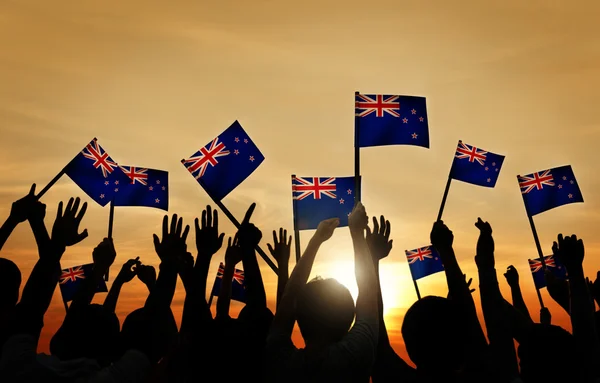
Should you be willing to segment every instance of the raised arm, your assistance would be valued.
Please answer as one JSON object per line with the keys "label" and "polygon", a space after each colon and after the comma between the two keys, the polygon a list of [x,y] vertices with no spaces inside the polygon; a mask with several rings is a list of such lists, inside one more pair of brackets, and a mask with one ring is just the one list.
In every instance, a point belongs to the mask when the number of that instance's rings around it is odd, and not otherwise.
{"label": "raised arm", "polygon": [[301,289],[307,282],[311,272],[317,252],[321,245],[331,237],[335,229],[339,224],[339,218],[331,218],[320,222],[315,233],[309,242],[301,258],[294,268],[287,283],[281,302],[276,312],[271,328],[269,336],[284,336],[291,337],[295,319],[294,307],[296,299]]}
{"label": "raised arm", "polygon": [[532,318],[524,301],[520,286],[519,280],[519,276],[518,272],[514,266],[510,265],[504,275],[511,289],[511,293],[512,301],[513,306],[526,317],[529,321],[533,322]]}
{"label": "raised arm", "polygon": [[276,302],[277,307],[279,306],[287,283],[289,278],[289,260],[291,252],[291,245],[292,237],[287,235],[287,230],[280,228],[279,231],[279,239],[275,230],[273,232],[273,246],[270,244],[267,245],[270,252],[273,257],[277,262],[278,266],[277,301]]}
{"label": "raised arm", "polygon": [[512,330],[509,325],[505,307],[505,302],[500,292],[495,267],[495,260],[494,256],[495,246],[492,234],[492,228],[488,222],[484,222],[479,218],[475,225],[481,231],[477,244],[477,254],[475,258],[479,273],[480,285],[480,293],[485,322],[492,352],[497,369],[497,374],[508,381],[518,378],[519,374],[515,349],[512,337]]}
{"label": "raised arm", "polygon": [[18,224],[23,222],[28,219],[31,213],[36,207],[37,199],[35,195],[36,184],[33,184],[30,189],[29,193],[27,195],[13,203],[9,216],[0,228],[0,251]]}
{"label": "raised arm", "polygon": [[249,221],[256,205],[254,202],[248,210],[238,232],[238,239],[242,254],[242,261],[244,268],[244,273],[246,288],[246,306],[249,310],[264,308],[266,307],[266,294],[262,277],[258,263],[255,249],[262,237],[262,232]]}
{"label": "raised arm", "polygon": [[109,311],[115,313],[116,307],[122,286],[126,283],[130,282],[134,278],[137,273],[138,268],[141,264],[138,257],[135,259],[131,259],[124,263],[118,275],[114,280],[112,285],[105,299],[103,306],[109,310]]}
{"label": "raised arm", "polygon": [[414,377],[414,370],[400,357],[396,353],[391,346],[388,335],[384,319],[384,312],[381,288],[379,268],[380,261],[388,256],[392,248],[393,241],[390,240],[391,228],[390,222],[386,220],[384,216],[380,216],[380,222],[373,216],[373,230],[367,227],[366,239],[372,259],[378,282],[378,309],[379,327],[377,356],[372,375],[373,382],[393,382],[411,381]]}
{"label": "raised arm", "polygon": [[229,236],[225,259],[224,270],[221,283],[221,287],[217,301],[216,314],[216,318],[229,318],[229,312],[231,299],[232,281],[234,274],[236,265],[242,260],[242,253],[238,243],[237,233],[233,240]]}

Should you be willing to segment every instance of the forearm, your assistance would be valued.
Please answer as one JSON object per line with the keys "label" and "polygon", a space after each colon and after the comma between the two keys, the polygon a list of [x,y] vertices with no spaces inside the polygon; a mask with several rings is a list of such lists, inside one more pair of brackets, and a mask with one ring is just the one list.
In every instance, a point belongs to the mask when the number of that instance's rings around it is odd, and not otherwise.
{"label": "forearm", "polygon": [[0,228],[0,251],[18,224],[18,222],[14,220],[10,215]]}
{"label": "forearm", "polygon": [[219,318],[225,318],[229,317],[229,313],[231,297],[232,281],[234,273],[235,266],[231,266],[226,264],[225,266],[221,283],[221,289],[220,289],[216,307],[216,316]]}
{"label": "forearm", "polygon": [[117,277],[114,281],[107,295],[103,304],[104,308],[113,313],[116,311],[116,307],[118,300],[119,295],[123,285],[123,282]]}
{"label": "forearm", "polygon": [[381,353],[384,349],[391,348],[388,335],[387,330],[384,319],[384,310],[383,303],[379,270],[379,263],[378,261],[374,263],[375,272],[377,276],[377,300],[378,306],[379,328],[379,336],[378,347]]}
{"label": "forearm", "polygon": [[569,274],[571,302],[571,319],[574,336],[578,345],[578,348],[581,353],[593,361],[598,355],[598,336],[595,325],[593,303],[584,276],[582,267],[572,268],[568,270]]}
{"label": "forearm", "polygon": [[42,257],[47,253],[50,246],[50,237],[46,227],[43,220],[37,219],[32,219],[34,220],[29,220],[30,226],[32,230],[38,249],[39,256]]}
{"label": "forearm", "polygon": [[254,307],[266,307],[266,295],[261,273],[257,260],[254,248],[250,249],[245,249],[245,253],[242,261],[244,268],[244,273],[247,292],[247,300],[246,305]]}
{"label": "forearm", "polygon": [[493,267],[478,267],[479,271],[480,289],[480,294],[484,317],[491,349],[494,355],[498,372],[504,374],[504,378],[511,379],[518,377],[518,364],[512,336],[512,331],[510,318],[506,315],[505,302],[500,291],[496,271]]}
{"label": "forearm", "polygon": [[525,303],[519,283],[510,286],[511,290],[511,295],[514,308],[518,310],[524,316],[530,321],[533,322],[532,318]]}
{"label": "forearm", "polygon": [[295,300],[299,292],[307,282],[310,275],[315,258],[322,241],[313,237],[309,242],[302,256],[296,265],[291,274],[287,284],[280,304],[277,310],[273,321],[272,328],[291,335],[295,321],[294,314],[294,310]]}
{"label": "forearm", "polygon": [[278,307],[281,302],[287,283],[289,279],[289,273],[288,264],[286,261],[285,264],[278,264],[278,273],[277,294],[276,307]]}
{"label": "forearm", "polygon": [[358,291],[358,295],[356,305],[356,313],[357,317],[364,315],[379,315],[378,292],[378,279],[368,247],[367,243],[362,232],[351,232],[354,250],[355,272]]}
{"label": "forearm", "polygon": [[146,302],[145,307],[151,310],[158,310],[168,308],[170,307],[176,287],[177,277],[177,271],[175,265],[164,262],[160,264],[160,268],[156,284],[149,296]]}

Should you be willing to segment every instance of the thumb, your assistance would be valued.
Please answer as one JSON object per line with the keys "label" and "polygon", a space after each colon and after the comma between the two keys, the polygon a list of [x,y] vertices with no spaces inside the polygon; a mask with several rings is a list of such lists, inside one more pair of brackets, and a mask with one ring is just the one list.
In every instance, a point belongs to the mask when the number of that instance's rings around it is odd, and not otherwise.
{"label": "thumb", "polygon": [[84,229],[84,231],[78,235],[77,240],[77,242],[79,242],[83,240],[88,237],[88,233],[87,229]]}
{"label": "thumb", "polygon": [[158,251],[158,249],[160,246],[160,241],[157,235],[155,234],[153,234],[153,239],[155,250]]}
{"label": "thumb", "polygon": [[267,245],[269,252],[274,253],[274,250],[270,243],[267,244]]}

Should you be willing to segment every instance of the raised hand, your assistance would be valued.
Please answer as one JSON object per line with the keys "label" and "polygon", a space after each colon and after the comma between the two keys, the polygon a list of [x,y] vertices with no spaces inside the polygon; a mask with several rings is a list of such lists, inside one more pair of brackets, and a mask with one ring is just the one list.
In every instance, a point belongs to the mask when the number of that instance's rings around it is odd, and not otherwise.
{"label": "raised hand", "polygon": [[492,229],[489,223],[481,220],[479,217],[475,225],[480,231],[480,235],[477,244],[477,254],[475,258],[476,263],[478,267],[490,268],[491,269],[495,267],[494,250],[495,247],[494,242],[492,235]]}
{"label": "raised hand", "polygon": [[453,241],[453,232],[446,226],[442,220],[438,220],[440,221],[435,222],[433,226],[430,234],[430,238],[432,246],[439,252],[441,252],[452,249]]}
{"label": "raised hand", "polygon": [[238,242],[238,238],[237,233],[234,238],[228,237],[228,244],[225,255],[225,265],[230,266],[234,266],[241,262],[243,253],[242,252]]}
{"label": "raised hand", "polygon": [[[30,189],[29,193],[27,195],[13,203],[12,206],[9,217],[13,222],[18,223],[24,222],[25,220],[29,219],[32,213],[36,213],[37,209],[37,215],[41,214],[40,213],[40,206],[36,203],[38,203],[38,199],[35,195],[36,184],[33,184]],[[45,205],[41,204],[44,208],[43,212],[45,213]]]}
{"label": "raised hand", "polygon": [[262,233],[254,224],[250,223],[251,217],[256,206],[256,203],[252,203],[247,211],[238,231],[238,241],[239,245],[243,248],[255,248],[259,243],[262,237]]}
{"label": "raised hand", "polygon": [[154,267],[150,265],[140,265],[136,267],[136,274],[139,280],[149,287],[153,287],[156,282],[157,275]]}
{"label": "raised hand", "polygon": [[292,239],[291,234],[288,240],[287,230],[280,228],[279,231],[279,240],[275,229],[273,232],[273,247],[271,244],[267,244],[268,249],[275,260],[277,261],[278,265],[288,264],[291,252],[291,243]]}
{"label": "raised hand", "polygon": [[476,292],[474,288],[471,288],[472,281],[473,279],[471,278],[470,277],[468,281],[466,281],[466,274],[463,274],[464,277],[467,285],[467,289],[468,288],[470,293]]}
{"label": "raised hand", "polygon": [[504,273],[504,275],[510,287],[515,287],[519,285],[519,276],[518,272],[514,266],[510,265],[507,269],[506,273]]}
{"label": "raised hand", "polygon": [[61,201],[58,206],[57,214],[52,231],[52,240],[55,242],[65,246],[71,246],[80,242],[88,236],[87,228],[82,231],[84,232],[79,233],[79,226],[87,208],[87,201],[83,204],[79,213],[77,212],[79,208],[80,202],[79,198],[74,199],[70,198],[63,214],[63,202]]}
{"label": "raised hand", "polygon": [[125,262],[116,278],[118,281],[125,283],[130,282],[136,275],[141,264],[138,257],[134,258],[136,259],[131,259]]}
{"label": "raised hand", "polygon": [[585,253],[583,241],[575,235],[565,237],[561,234],[559,234],[556,242],[554,242],[552,248],[554,255],[558,258],[560,262],[564,264],[569,272],[573,271],[575,269],[581,268]]}
{"label": "raised hand", "polygon": [[544,272],[546,282],[547,290],[552,299],[556,301],[566,312],[570,312],[570,297],[569,284],[567,280],[561,279],[556,277],[550,270],[546,269]]}
{"label": "raised hand", "polygon": [[590,291],[592,296],[596,302],[600,305],[600,271],[598,271],[597,274],[595,281],[590,285]]}
{"label": "raised hand", "polygon": [[184,283],[184,287],[189,286],[188,283],[193,272],[194,266],[194,258],[190,252],[184,252],[186,253],[181,253],[177,255],[175,259],[175,263],[177,271],[181,278],[183,283]]}
{"label": "raised hand", "polygon": [[221,248],[223,243],[224,233],[219,233],[218,224],[218,213],[216,209],[212,210],[210,205],[207,205],[206,209],[202,211],[201,224],[198,218],[195,219],[196,243],[198,254],[205,257],[211,257]]}
{"label": "raised hand", "polygon": [[380,215],[380,224],[374,216],[373,219],[373,231],[367,225],[366,232],[366,239],[369,249],[374,261],[378,261],[388,256],[392,248],[393,240],[389,239],[391,232],[391,225],[389,221],[385,220],[384,216]]}
{"label": "raised hand", "polygon": [[94,249],[92,254],[94,263],[94,267],[99,269],[99,270],[103,271],[102,275],[108,270],[113,263],[116,257],[116,250],[115,250],[112,238],[104,238],[102,242]]}
{"label": "raised hand", "polygon": [[352,233],[364,235],[365,231],[368,226],[368,217],[364,206],[360,201],[354,207],[348,219],[348,225],[351,232]]}
{"label": "raised hand", "polygon": [[178,257],[181,257],[185,255],[187,251],[186,239],[189,232],[189,225],[186,225],[185,229],[183,229],[183,222],[182,218],[178,218],[177,214],[173,214],[170,227],[168,221],[168,215],[165,215],[163,219],[162,232],[162,240],[160,240],[156,234],[153,234],[154,245],[157,254],[163,263],[164,262],[171,263],[175,265]]}
{"label": "raised hand", "polygon": [[331,238],[335,229],[339,226],[339,218],[331,218],[330,219],[324,220],[320,222],[317,228],[313,238],[314,238],[321,242],[324,242]]}

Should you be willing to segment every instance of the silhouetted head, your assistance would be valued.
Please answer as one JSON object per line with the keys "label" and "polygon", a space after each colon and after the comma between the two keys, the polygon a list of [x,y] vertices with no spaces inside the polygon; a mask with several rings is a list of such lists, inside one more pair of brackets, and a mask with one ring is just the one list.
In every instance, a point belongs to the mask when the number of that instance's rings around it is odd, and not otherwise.
{"label": "silhouetted head", "polygon": [[14,308],[18,301],[19,297],[19,291],[21,283],[21,273],[16,264],[12,261],[4,258],[0,258],[0,311],[4,312],[5,309]]}
{"label": "silhouetted head", "polygon": [[346,335],[354,319],[355,313],[354,301],[348,289],[334,279],[321,279],[317,277],[303,286],[296,300],[296,316],[301,333],[307,345],[313,341],[326,342],[336,342]]}
{"label": "silhouetted head", "polygon": [[169,347],[177,337],[178,331],[176,323],[171,310],[163,310],[155,312],[151,314],[144,308],[140,308],[130,313],[126,318],[123,324],[121,332],[121,343],[122,351],[133,349],[144,352],[151,360],[154,363],[158,362],[168,351]]}
{"label": "silhouetted head", "polygon": [[[576,350],[574,338],[570,333],[558,326],[550,325],[534,324],[524,336],[521,343],[518,348],[518,355],[520,360],[521,376],[522,380],[527,383],[534,383],[541,382],[545,383],[562,382],[578,382],[578,359],[574,350]],[[560,355],[560,358],[551,363],[552,356]]]}
{"label": "silhouetted head", "polygon": [[428,296],[414,303],[406,313],[401,330],[408,354],[411,359],[416,365],[418,370],[428,373],[438,372],[449,373],[460,371],[467,362],[468,336],[464,316],[457,306],[451,301],[445,298],[434,296]]}
{"label": "silhouetted head", "polygon": [[91,304],[80,308],[79,312],[69,313],[69,316],[51,340],[50,347],[51,353],[62,360],[70,360],[78,358],[87,358],[96,360],[101,366],[105,366],[111,363],[116,356],[115,352],[119,341],[119,321],[116,315],[98,304]]}

